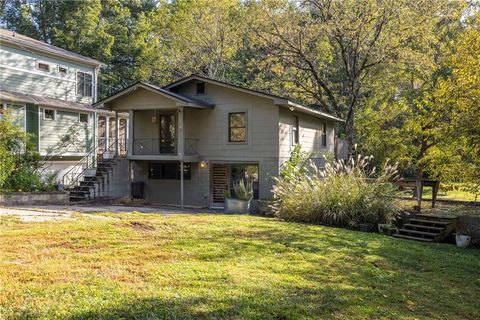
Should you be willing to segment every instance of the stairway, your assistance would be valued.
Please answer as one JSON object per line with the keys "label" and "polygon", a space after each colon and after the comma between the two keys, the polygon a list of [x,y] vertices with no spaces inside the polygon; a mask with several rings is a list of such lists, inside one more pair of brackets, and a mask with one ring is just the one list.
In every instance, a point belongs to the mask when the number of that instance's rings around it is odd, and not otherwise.
{"label": "stairway", "polygon": [[446,238],[454,229],[455,225],[455,218],[449,218],[425,214],[416,214],[415,217],[410,219],[408,223],[404,224],[403,228],[399,229],[397,234],[392,235],[395,237],[426,242],[440,242]]}
{"label": "stairway", "polygon": [[108,198],[107,186],[112,177],[113,169],[118,160],[115,158],[113,159],[103,159],[97,163],[95,167],[88,169],[94,174],[88,175],[86,174],[82,176],[74,187],[70,189],[70,202],[82,202],[94,200],[98,200],[104,198]]}

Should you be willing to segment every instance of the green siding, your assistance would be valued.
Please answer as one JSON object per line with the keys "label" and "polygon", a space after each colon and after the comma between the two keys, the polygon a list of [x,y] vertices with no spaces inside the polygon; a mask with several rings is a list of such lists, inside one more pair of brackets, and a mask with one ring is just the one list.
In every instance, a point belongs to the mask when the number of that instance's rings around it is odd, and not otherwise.
{"label": "green siding", "polygon": [[30,134],[33,138],[34,144],[37,151],[38,149],[38,106],[34,105],[27,105],[26,110],[26,132]]}
{"label": "green siding", "polygon": [[70,128],[74,128],[75,139],[70,139],[71,143],[67,146],[61,149],[55,151],[55,153],[84,153],[89,151],[93,144],[93,115],[90,113],[88,123],[79,123],[79,113],[66,111],[56,110],[56,115],[54,120],[46,120],[43,116],[43,108],[42,106],[40,116],[40,152],[48,153],[49,149],[58,147],[69,132]]}

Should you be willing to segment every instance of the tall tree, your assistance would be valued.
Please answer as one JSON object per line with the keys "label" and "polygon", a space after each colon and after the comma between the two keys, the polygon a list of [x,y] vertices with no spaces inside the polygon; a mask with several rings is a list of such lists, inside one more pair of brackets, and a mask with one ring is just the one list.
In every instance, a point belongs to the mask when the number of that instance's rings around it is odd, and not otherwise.
{"label": "tall tree", "polygon": [[425,24],[429,26],[439,20],[444,11],[451,7],[446,1],[425,0],[413,2],[409,1],[349,0],[314,0],[291,2],[279,0],[260,3],[255,19],[261,22],[256,24],[256,32],[265,49],[269,51],[269,58],[264,67],[275,70],[275,78],[281,82],[282,88],[305,102],[335,113],[346,119],[345,132],[350,149],[354,146],[355,130],[355,115],[358,108],[362,106],[365,98],[374,94],[371,83],[384,76],[391,66],[402,63],[401,59],[406,58],[411,49],[410,43],[419,41],[420,37],[429,37]]}

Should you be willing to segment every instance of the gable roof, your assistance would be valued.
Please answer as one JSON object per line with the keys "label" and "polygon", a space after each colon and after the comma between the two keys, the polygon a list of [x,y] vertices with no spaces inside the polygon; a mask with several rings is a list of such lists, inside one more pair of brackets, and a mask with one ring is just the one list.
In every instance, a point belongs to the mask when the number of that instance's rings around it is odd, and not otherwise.
{"label": "gable roof", "polygon": [[345,121],[335,116],[310,107],[304,106],[294,102],[284,97],[279,96],[264,92],[244,87],[213,79],[194,74],[187,77],[182,78],[167,85],[163,87],[164,89],[171,90],[185,83],[189,82],[193,80],[197,80],[212,83],[221,86],[262,97],[272,99],[274,104],[290,108],[296,110],[300,112],[309,114],[318,117],[340,122],[344,122]]}
{"label": "gable roof", "polygon": [[92,66],[98,66],[102,65],[102,62],[61,48],[46,43],[17,33],[15,32],[0,28],[0,44],[9,44],[23,48],[62,58],[81,63]]}
{"label": "gable roof", "polygon": [[127,87],[122,89],[111,95],[93,104],[94,107],[98,107],[119,98],[124,95],[132,92],[138,89],[138,88],[142,88],[147,90],[174,100],[178,103],[186,107],[205,109],[206,108],[212,108],[214,105],[211,104],[198,99],[196,99],[175,93],[171,91],[162,88],[149,83],[139,81]]}

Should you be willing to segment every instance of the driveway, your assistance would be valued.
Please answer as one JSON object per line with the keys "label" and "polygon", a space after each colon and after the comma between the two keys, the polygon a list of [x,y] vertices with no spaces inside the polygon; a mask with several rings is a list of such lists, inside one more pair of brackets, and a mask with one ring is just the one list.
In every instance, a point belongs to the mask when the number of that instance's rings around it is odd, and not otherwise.
{"label": "driveway", "polygon": [[177,207],[163,206],[139,206],[117,205],[87,204],[89,205],[75,205],[63,206],[59,205],[31,206],[0,207],[0,216],[18,216],[22,222],[36,222],[62,220],[75,219],[74,214],[79,213],[110,212],[117,213],[145,213],[168,214],[184,214],[207,213],[218,213],[219,211],[209,209],[187,208],[182,209]]}

